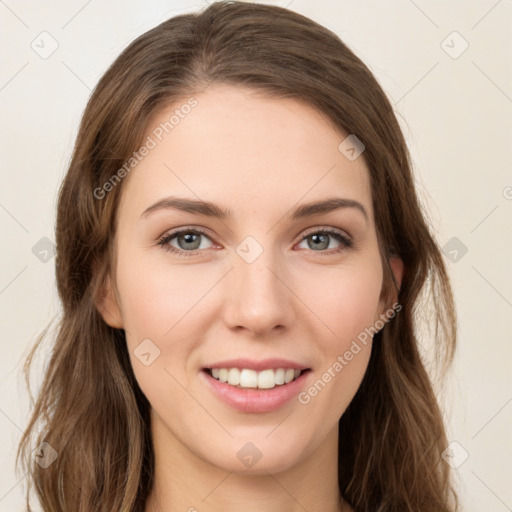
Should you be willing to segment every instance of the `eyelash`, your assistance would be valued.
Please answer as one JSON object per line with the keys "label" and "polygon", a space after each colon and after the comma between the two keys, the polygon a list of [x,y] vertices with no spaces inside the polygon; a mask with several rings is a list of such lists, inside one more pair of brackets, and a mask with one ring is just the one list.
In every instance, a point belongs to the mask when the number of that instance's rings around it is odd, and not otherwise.
{"label": "eyelash", "polygon": [[[196,255],[205,250],[186,251],[177,249],[169,244],[172,239],[182,234],[200,234],[210,239],[209,235],[204,230],[197,228],[192,229],[183,229],[172,232],[161,237],[158,241],[158,245],[162,247],[165,250],[176,254],[181,257],[187,257]],[[314,251],[324,255],[331,255],[335,253],[339,253],[345,250],[353,247],[353,241],[339,232],[329,228],[323,228],[310,232],[303,236],[299,243],[300,243],[309,237],[316,234],[328,234],[334,238],[342,244],[341,248],[328,250]]]}

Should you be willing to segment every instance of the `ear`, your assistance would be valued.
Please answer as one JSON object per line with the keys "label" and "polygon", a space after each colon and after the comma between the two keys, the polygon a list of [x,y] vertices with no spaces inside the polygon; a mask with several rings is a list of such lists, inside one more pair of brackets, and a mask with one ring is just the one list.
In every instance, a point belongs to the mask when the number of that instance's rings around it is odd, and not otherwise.
{"label": "ear", "polygon": [[121,311],[111,281],[110,275],[106,275],[96,298],[96,306],[102,317],[105,322],[108,325],[114,328],[123,329],[123,321]]}
{"label": "ear", "polygon": [[[389,259],[390,266],[397,282],[398,288],[402,288],[401,287],[404,271],[404,265],[402,259],[396,255],[392,255]],[[395,301],[397,298],[395,296]]]}
{"label": "ear", "polygon": [[[399,289],[401,286],[404,273],[404,265],[402,259],[396,254],[392,253],[388,258],[389,264],[396,281]],[[383,289],[381,295],[380,299],[379,304],[380,313],[383,313],[391,307],[398,299],[397,292],[395,288],[394,284],[392,284],[392,288],[387,290]]]}

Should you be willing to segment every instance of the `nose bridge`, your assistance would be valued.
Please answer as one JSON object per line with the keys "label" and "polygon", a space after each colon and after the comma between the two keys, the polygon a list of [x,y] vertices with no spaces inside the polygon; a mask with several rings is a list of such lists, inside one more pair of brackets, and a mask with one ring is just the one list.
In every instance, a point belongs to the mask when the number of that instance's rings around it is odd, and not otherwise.
{"label": "nose bridge", "polygon": [[292,308],[290,302],[291,296],[290,292],[284,284],[279,269],[283,267],[278,260],[278,254],[270,247],[257,246],[254,240],[245,240],[237,248],[233,263],[233,269],[229,276],[226,312],[226,321],[232,327],[244,327],[252,331],[260,333],[270,330],[277,326],[289,326],[291,322]]}

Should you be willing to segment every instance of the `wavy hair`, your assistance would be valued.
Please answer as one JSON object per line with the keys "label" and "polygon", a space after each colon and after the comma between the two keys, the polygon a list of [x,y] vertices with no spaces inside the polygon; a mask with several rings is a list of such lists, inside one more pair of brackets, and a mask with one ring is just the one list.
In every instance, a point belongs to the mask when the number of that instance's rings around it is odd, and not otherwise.
{"label": "wavy hair", "polygon": [[[37,339],[23,366],[31,398],[32,414],[18,448],[17,465],[21,463],[28,474],[27,510],[33,485],[44,512],[79,512],[102,511],[142,512],[153,482],[154,460],[148,402],[137,383],[131,367],[124,331],[107,326],[98,310],[98,298],[104,278],[115,269],[113,246],[122,181],[100,200],[92,193],[109,180],[141,145],[152,116],[171,103],[200,92],[213,82],[257,89],[270,97],[295,99],[316,108],[342,133],[354,134],[366,145],[363,157],[369,169],[376,227],[384,273],[384,286],[390,298],[394,293],[403,309],[375,335],[369,365],[360,387],[339,422],[339,490],[356,512],[452,512],[459,509],[450,469],[440,456],[448,444],[442,414],[419,344],[419,323],[426,310],[434,337],[437,367],[444,376],[452,363],[456,345],[456,316],[451,286],[443,258],[415,189],[411,158],[391,104],[367,66],[331,31],[304,16],[276,6],[238,2],[217,2],[199,12],[172,17],[134,40],[109,67],[96,86],[84,111],[69,167],[59,192],[56,225],[56,281],[63,308],[36,399],[31,396],[29,380],[34,355],[48,334],[48,328]],[[32,451],[46,441],[59,455],[46,469],[32,459]],[[398,254],[404,263],[404,277],[399,291],[388,263],[389,254]]]}

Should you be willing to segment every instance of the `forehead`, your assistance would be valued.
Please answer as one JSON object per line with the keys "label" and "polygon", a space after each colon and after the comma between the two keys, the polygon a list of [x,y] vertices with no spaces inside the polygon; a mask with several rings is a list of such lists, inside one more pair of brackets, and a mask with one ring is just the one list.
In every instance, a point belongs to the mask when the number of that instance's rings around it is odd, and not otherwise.
{"label": "forehead", "polygon": [[355,199],[363,204],[372,218],[372,208],[369,175],[363,155],[351,162],[338,147],[348,135],[335,127],[323,113],[304,103],[291,99],[264,97],[260,91],[225,85],[211,85],[205,92],[184,98],[158,111],[149,122],[144,142],[150,149],[134,168],[124,184],[121,207],[129,203],[131,209],[141,212],[152,202],[171,194],[213,201],[237,211],[243,209],[248,213],[264,209],[276,215],[280,209],[289,208],[299,202],[307,202],[333,195]]}

